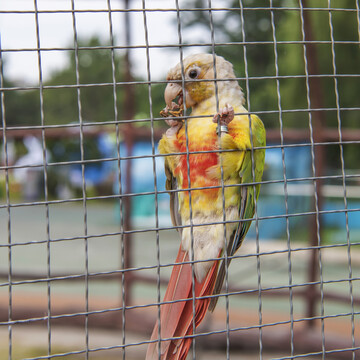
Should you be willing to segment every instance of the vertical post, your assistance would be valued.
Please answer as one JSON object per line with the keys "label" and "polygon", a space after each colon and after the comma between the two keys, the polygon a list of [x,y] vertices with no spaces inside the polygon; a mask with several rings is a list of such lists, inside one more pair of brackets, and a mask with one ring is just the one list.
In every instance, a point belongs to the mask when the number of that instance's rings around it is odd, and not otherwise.
{"label": "vertical post", "polygon": [[[131,44],[131,28],[130,15],[128,11],[125,11],[124,16],[125,17],[124,26],[125,40],[126,50],[124,58],[124,64],[125,68],[124,81],[126,82],[125,89],[125,93],[123,106],[124,112],[124,117],[126,121],[133,120],[135,112],[134,89],[133,85],[131,85],[133,78],[131,72],[130,46]],[[126,270],[132,267],[132,237],[130,233],[125,233],[124,240],[124,266]],[[125,144],[127,151],[127,157],[131,156],[133,151],[133,127],[131,122],[127,122],[124,126],[124,134]],[[124,220],[123,225],[125,231],[129,231],[132,229],[131,222],[131,198],[128,196],[124,196]],[[125,305],[129,306],[131,302],[132,277],[130,272],[126,272],[124,277],[125,281]],[[131,181],[131,172],[132,164],[131,160],[127,160],[125,170],[125,194],[128,195],[132,192]],[[125,10],[129,10],[129,4],[130,0],[124,0],[124,6]]]}
{"label": "vertical post", "polygon": [[[319,77],[311,77],[319,73],[318,69],[316,44],[312,43],[313,39],[311,20],[308,11],[305,10],[303,16],[307,58],[309,78],[309,92],[311,108],[315,109],[319,109],[323,108],[323,93]],[[316,247],[321,244],[321,220],[320,215],[316,214],[310,218],[310,227],[309,242],[312,247],[308,268],[308,282],[316,282],[319,278],[319,249]],[[314,157],[315,173],[313,174],[316,178],[316,185],[317,205],[314,203],[314,209],[321,210],[323,202],[322,191],[323,180],[319,178],[324,175],[324,149],[322,145],[315,145],[314,150]],[[316,111],[311,114],[314,120],[313,143],[321,143],[324,139],[323,135],[326,122],[325,113],[321,111]],[[315,316],[316,312],[316,306],[318,299],[318,286],[314,285],[309,285],[307,293],[306,317],[311,318]],[[316,324],[313,321],[309,321],[307,326],[312,327]],[[307,0],[302,0],[304,8],[307,8]]]}

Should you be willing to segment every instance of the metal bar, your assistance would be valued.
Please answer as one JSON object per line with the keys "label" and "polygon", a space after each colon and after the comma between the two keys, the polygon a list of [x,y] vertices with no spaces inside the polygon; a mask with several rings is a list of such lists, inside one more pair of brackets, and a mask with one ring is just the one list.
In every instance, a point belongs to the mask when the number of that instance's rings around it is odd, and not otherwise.
{"label": "metal bar", "polygon": [[[88,240],[88,221],[87,198],[87,187],[85,179],[85,164],[81,164],[81,184],[82,198],[83,220],[83,246],[85,258],[84,265],[84,269],[85,275],[84,279],[85,285],[85,307],[87,313],[89,309],[89,262],[88,251],[89,247]],[[74,54],[75,58],[75,64],[76,84],[79,85],[81,81],[80,76],[80,65],[78,43],[78,39],[77,20],[75,12],[75,0],[71,0],[71,7],[73,11],[72,16],[73,40],[75,50]],[[78,123],[79,125],[80,155],[82,162],[85,158],[84,138],[83,129],[83,116],[81,90],[78,86],[76,91],[77,101]],[[89,356],[89,350],[88,316],[85,316],[84,331],[85,329],[85,359],[88,360]]]}
{"label": "metal bar", "polygon": [[[289,219],[287,216],[286,221],[286,233],[287,237],[288,257],[288,275],[289,291],[290,319],[291,323],[290,330],[290,351],[292,357],[294,354],[294,321],[293,298],[293,290],[292,286],[293,280],[292,271],[291,250],[290,227]],[[288,185],[286,173],[285,150],[282,146],[281,150],[282,160],[283,179],[284,181],[283,187],[284,193],[285,210],[285,214],[288,215],[289,211],[288,202]],[[284,130],[282,114],[282,108],[280,88],[280,81],[276,79],[277,96],[279,113],[280,143],[283,147],[284,141],[283,130]],[[278,53],[276,31],[274,17],[274,13],[275,12],[271,11],[271,24],[273,36],[274,48],[275,72],[277,76],[279,74],[278,59]],[[271,0],[270,4],[272,7],[272,0]]]}
{"label": "metal bar", "polygon": [[[38,80],[40,91],[39,90],[40,112],[40,121],[42,128],[45,124],[44,101],[43,80],[43,76],[42,55],[40,51],[37,52],[38,68]],[[43,171],[44,191],[43,195],[46,203],[49,197],[48,190],[48,170],[47,166],[48,160],[48,156],[46,148],[46,140],[45,131],[44,128],[41,132],[42,154]],[[51,277],[51,253],[50,230],[49,205],[45,204],[46,228],[47,252],[47,276],[49,280]],[[47,299],[48,297],[47,312],[48,348],[48,355],[50,355],[52,350],[51,323],[51,310],[52,294],[51,283],[50,280],[47,284]],[[37,0],[34,0],[35,15],[37,48],[40,48],[40,27]]]}
{"label": "metal bar", "polygon": [[[39,11],[40,14],[46,14],[57,13],[61,14],[72,13],[106,13],[108,10],[104,8],[100,9],[80,9],[72,10],[60,9],[56,10],[46,9]],[[243,8],[243,10],[248,11],[295,11],[299,11],[299,7],[284,6],[254,7],[248,6]],[[181,8],[181,12],[191,12],[210,11],[210,10],[214,12],[227,11],[231,8],[227,7],[207,7],[205,6],[200,8],[196,7],[186,7]],[[114,8],[111,12],[118,13],[134,13],[138,12],[140,13],[144,10],[141,8]],[[0,10],[0,14],[32,14],[35,12],[32,10],[8,10]],[[175,7],[171,8],[146,8],[147,13],[154,12],[171,12],[176,13],[176,8]],[[332,7],[330,11],[339,12],[355,12],[358,10],[355,8],[346,8]],[[320,7],[310,7],[308,8],[304,8],[304,11],[310,11],[308,12],[317,11],[328,11],[328,8]],[[241,7],[234,6],[230,9],[240,11]]]}
{"label": "metal bar", "polygon": [[[337,119],[338,125],[340,158],[342,178],[343,194],[345,221],[347,249],[348,260],[349,282],[349,294],[351,305],[352,312],[351,321],[351,327],[352,347],[355,347],[355,327],[354,304],[353,282],[352,281],[353,275],[352,264],[351,247],[350,236],[349,219],[347,211],[348,207],[347,194],[347,189],[345,171],[344,150],[342,142],[342,117],[340,109],[340,97],[338,85],[338,80],[336,77],[337,72],[336,63],[335,47],[334,42],[331,46],[332,58],[332,62],[334,78],[334,89],[336,102],[337,112]],[[328,0],[329,17],[330,36],[333,43],[334,38],[334,27],[332,19],[332,14],[330,10],[330,0]],[[355,360],[355,351],[352,355],[352,360]]]}
{"label": "metal bar", "polygon": [[[6,245],[8,246],[7,257],[7,269],[6,278],[9,284],[8,289],[8,298],[6,314],[8,321],[12,321],[13,307],[13,294],[12,281],[13,265],[12,260],[13,258],[11,246],[12,242],[11,222],[10,194],[9,171],[6,167],[5,171],[5,194],[7,218],[6,222],[7,228],[7,238]],[[4,130],[2,133],[2,146],[4,153],[4,160],[5,166],[8,167],[10,163],[8,148],[8,142],[6,117],[5,98],[3,90],[0,94],[1,108],[1,124]],[[8,359],[11,360],[13,352],[13,329],[11,325],[8,328]],[[4,82],[4,69],[1,36],[0,34],[0,85],[3,86]]]}
{"label": "metal bar", "polygon": [[[46,279],[46,275],[33,272],[27,272],[25,273],[17,272],[12,274],[12,281],[15,287],[17,282],[22,281],[40,282],[44,279]],[[166,286],[168,282],[168,278],[146,275],[141,275],[134,273],[132,276],[132,281],[145,284],[154,285],[159,281],[160,285]],[[52,278],[48,281],[54,281],[79,282],[83,281],[85,275],[76,275],[69,273],[58,273],[52,272]],[[258,289],[248,289],[250,288],[229,285],[228,294],[231,295],[254,296],[258,294]],[[113,281],[117,282],[121,280],[121,273],[101,274],[89,274],[92,280],[92,281],[107,282]],[[346,295],[332,291],[324,291],[324,297],[325,299],[349,304],[349,297]],[[273,289],[269,288],[262,288],[262,294],[273,297],[288,297],[289,293],[289,290],[284,288]],[[305,298],[309,295],[306,290],[294,289],[294,296],[300,296]],[[0,272],[0,279],[8,279],[8,272]],[[360,297],[354,296],[354,305],[360,306]],[[31,305],[27,308],[31,309]],[[320,292],[316,295],[319,296]]]}
{"label": "metal bar", "polygon": [[[83,328],[86,314],[89,318],[88,323],[90,328],[117,330],[121,329],[121,324],[113,321],[114,315],[122,309],[108,309],[101,311],[96,311],[85,314],[82,307],[68,307],[64,306],[53,311],[52,321],[54,325],[70,325]],[[263,324],[262,344],[266,352],[277,353],[290,350],[290,335],[288,329],[290,320]],[[237,328],[231,327],[228,335],[233,351],[259,351],[258,326],[245,326]],[[318,332],[297,327],[294,334],[294,347],[297,354],[316,353],[313,355],[321,355],[321,339]],[[215,323],[205,331],[200,329],[196,335],[198,348],[206,348],[207,350],[224,349],[227,341],[226,332],[222,325]],[[359,346],[352,348],[351,341],[343,337],[327,334],[326,358],[351,360],[351,351],[360,356]],[[141,309],[135,309],[126,310],[126,318],[128,330],[147,335],[151,332],[155,320],[153,314],[146,313]],[[43,316],[44,312],[42,307],[28,309],[18,309],[14,310],[13,322],[20,322],[41,324],[46,320]],[[7,309],[0,308],[0,319],[7,318]],[[302,323],[307,319],[297,319],[296,323]],[[296,355],[292,357],[286,357],[281,359],[297,359]],[[277,356],[271,358],[280,360]],[[122,347],[131,345],[127,344]]]}
{"label": "metal bar", "polygon": [[[315,202],[314,206],[317,213],[310,218],[310,236],[309,243],[313,248],[310,256],[308,270],[308,282],[315,282],[321,274],[320,251],[315,247],[321,244],[321,220],[318,211],[321,211],[323,202],[322,191],[323,178],[317,178],[323,176],[324,156],[324,149],[321,145],[313,148],[313,169],[316,180],[314,180],[315,190]],[[323,108],[323,93],[321,85],[317,78],[309,78],[308,83],[309,89],[308,89],[310,101],[309,106],[317,108]],[[324,141],[323,136],[323,131],[326,126],[326,120],[324,112],[319,111],[312,114],[314,120],[313,142],[320,143]],[[319,73],[317,61],[317,48],[312,44],[305,44],[307,67],[307,71],[309,75]],[[310,318],[314,317],[316,312],[316,306],[318,299],[316,296],[317,292],[315,286],[309,286],[308,291],[308,296],[306,308],[306,316]],[[302,12],[304,35],[304,41],[313,39],[313,31],[309,12]],[[301,0],[300,2],[305,9],[307,6],[307,0]],[[309,321],[307,326],[312,327],[315,325],[314,321]]]}
{"label": "metal bar", "polygon": [[[44,127],[46,138],[56,139],[75,138],[79,137],[78,125],[76,125],[76,129],[74,129],[74,125],[70,126],[63,126],[59,125],[59,127]],[[284,143],[286,144],[301,141],[309,141],[310,133],[308,129],[294,129],[288,128],[283,130]],[[21,139],[27,136],[32,135],[37,137],[41,137],[42,128],[15,128],[7,127],[6,132],[8,139]],[[129,136],[134,136],[134,140],[151,140],[151,130],[147,127],[136,127],[136,134],[135,134],[132,127],[125,127],[120,131],[125,140]],[[90,126],[84,127],[83,132],[86,137],[96,137],[106,132],[111,133],[113,129],[107,128],[108,124],[102,126],[91,124],[88,125]],[[342,129],[342,142],[353,141],[360,142],[360,130],[355,128],[353,129]],[[338,129],[332,128],[324,128],[320,143],[328,142],[339,141]],[[267,141],[270,143],[278,143],[280,139],[279,129],[267,129]],[[153,131],[155,140],[159,140],[164,132],[164,128],[155,128]],[[0,128],[0,136],[3,136],[3,130]]]}
{"label": "metal bar", "polygon": [[[124,117],[127,119],[133,119],[135,114],[135,100],[134,87],[131,85],[126,85],[123,107],[124,111]],[[124,258],[124,267],[127,269],[132,267],[132,258],[133,254],[132,245],[132,237],[131,233],[124,233],[124,252],[122,255]],[[131,230],[132,228],[131,213],[132,209],[130,197],[124,197],[124,213],[125,213],[123,226],[125,231]],[[126,132],[125,143],[128,157],[132,155],[134,140],[134,133],[132,123],[128,123],[124,126]],[[124,278],[125,294],[124,300],[126,305],[130,305],[132,298],[131,294],[132,288],[132,280],[130,273],[126,273]],[[131,71],[131,64],[130,51],[128,48],[124,57],[125,77],[124,79],[126,83],[131,83],[133,79]],[[131,178],[132,161],[129,158],[126,162],[125,175],[125,193],[128,194],[132,193]],[[124,23],[125,39],[125,43],[130,46],[131,42],[131,26],[130,13],[125,11],[124,15],[125,19]],[[124,8],[129,9],[129,0],[124,0]]]}

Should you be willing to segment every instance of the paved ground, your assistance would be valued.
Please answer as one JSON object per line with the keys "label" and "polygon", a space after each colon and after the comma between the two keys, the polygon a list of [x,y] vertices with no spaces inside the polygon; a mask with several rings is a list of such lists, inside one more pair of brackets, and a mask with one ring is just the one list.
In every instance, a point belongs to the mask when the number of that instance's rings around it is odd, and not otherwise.
{"label": "paved ground", "polygon": [[[21,326],[13,330],[12,335],[13,340],[12,353],[12,360],[18,360],[26,358],[36,358],[43,356],[47,356],[48,340],[48,333],[45,327],[35,326],[30,328],[27,326]],[[85,333],[78,329],[62,327],[56,327],[51,331],[52,343],[52,351],[58,355],[63,354],[65,356],[58,356],[54,359],[74,360],[85,359],[85,354],[71,354],[79,351],[82,352],[86,348]],[[113,331],[95,330],[90,330],[89,335],[89,349],[109,348],[109,350],[90,351],[88,355],[89,359],[100,360],[118,360],[123,358],[123,350],[113,348],[122,343],[121,338],[121,334]],[[226,349],[222,350],[208,350],[202,348],[196,352],[196,360],[223,360],[227,359]],[[130,346],[125,349],[125,360],[143,360],[146,349],[145,345]],[[1,359],[8,359],[8,330],[0,327],[0,355]],[[239,351],[230,353],[231,359],[244,360],[259,360],[259,354],[254,352]],[[133,333],[129,333],[126,337],[126,344],[140,344],[148,339]],[[288,356],[288,354],[282,353],[270,353],[262,352],[262,359],[267,360]],[[315,357],[307,356],[306,360],[315,360]],[[188,359],[192,359],[192,352],[190,351]]]}
{"label": "paved ground", "polygon": [[[99,282],[92,276],[87,285],[83,276],[80,282],[71,282],[60,279],[49,283],[45,281],[26,281],[25,275],[33,275],[35,279],[46,279],[49,269],[51,276],[64,274],[76,276],[85,274],[87,268],[90,273],[116,271],[121,268],[121,237],[115,215],[116,209],[112,203],[98,202],[88,202],[86,217],[81,203],[54,204],[49,207],[49,215],[47,223],[47,209],[43,206],[16,207],[11,209],[11,232],[9,237],[6,209],[0,209],[0,271],[3,275],[0,279],[0,359],[8,359],[9,339],[7,321],[9,298],[14,311],[23,310],[22,318],[32,318],[30,308],[38,308],[42,317],[47,315],[49,293],[52,311],[62,313],[73,306],[84,311],[86,295],[89,300],[89,307],[95,311],[118,307],[121,302],[122,290],[119,281]],[[233,260],[229,273],[230,283],[242,290],[238,294],[229,296],[228,303],[232,327],[253,327],[259,325],[259,308],[263,323],[274,333],[281,330],[281,321],[289,322],[292,308],[296,328],[304,324],[305,306],[301,297],[295,294],[296,290],[304,290],[303,283],[307,281],[307,261],[310,254],[308,250],[298,250],[305,244],[292,242],[291,262],[291,275],[289,271],[289,261],[286,243],[282,241],[262,242],[259,248],[263,255],[257,256],[255,242],[248,238],[239,254],[239,259]],[[351,338],[351,315],[349,276],[346,248],[338,247],[322,251],[324,290],[347,295],[350,300],[346,303],[335,302],[325,297],[323,305],[325,331],[328,340],[332,336]],[[157,244],[160,243],[160,261],[163,266],[172,262],[178,246],[178,235],[172,230],[134,232],[132,243],[134,252],[133,265],[135,275],[156,276]],[[13,360],[36,357],[47,354],[49,339],[45,321],[40,321],[12,327],[12,342]],[[84,350],[86,346],[84,329],[54,326],[50,329],[52,349],[57,354]],[[88,336],[90,349],[114,347],[122,344],[122,336],[120,332],[89,329]],[[137,344],[126,348],[126,360],[143,359],[146,346],[139,344],[149,337],[127,332],[125,344]],[[157,297],[156,287],[142,283],[134,286],[133,303],[140,307],[156,301]],[[360,296],[360,254],[354,246],[352,253],[352,275],[356,280],[352,282],[354,295]],[[91,351],[89,359],[112,360],[122,358],[121,349]],[[217,352],[198,349],[196,359],[226,359],[226,351]],[[221,323],[220,328],[224,329],[225,310],[226,302],[224,298],[219,301],[219,308],[212,318]],[[289,292],[283,297],[267,296],[268,289],[288,291],[289,281],[295,286],[292,301]],[[258,354],[231,352],[231,359],[260,359]],[[264,353],[262,359],[278,359],[287,354],[273,353]],[[14,282],[10,289],[8,285],[9,258]],[[357,311],[355,318],[355,334],[359,334],[360,315]],[[161,276],[168,276],[172,267],[166,266],[160,268]],[[149,223],[138,223],[135,229],[155,226]],[[64,360],[85,359],[83,354],[77,357],[65,356]],[[262,288],[261,298],[257,295],[260,283]],[[7,245],[9,238],[12,244],[10,253]],[[84,241],[84,233],[90,237]],[[319,305],[317,313],[322,313]]]}

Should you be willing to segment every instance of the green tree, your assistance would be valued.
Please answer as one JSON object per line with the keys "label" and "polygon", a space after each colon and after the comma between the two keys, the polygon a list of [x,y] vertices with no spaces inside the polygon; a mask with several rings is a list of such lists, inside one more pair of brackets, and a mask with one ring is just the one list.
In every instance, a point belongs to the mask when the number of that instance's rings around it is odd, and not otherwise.
{"label": "green tree", "polygon": [[33,125],[40,125],[40,102],[39,91],[35,90],[10,90],[17,85],[5,79],[4,82],[4,89],[9,89],[4,91],[5,112],[6,118],[6,126]]}
{"label": "green tree", "polygon": [[[93,38],[86,42],[80,40],[78,55],[78,73],[80,94],[81,114],[84,122],[97,122],[121,120],[125,119],[126,115],[124,100],[128,86],[124,83],[125,75],[124,58],[115,49],[114,56],[114,66],[115,70],[117,119],[115,119],[115,103],[113,81],[112,50],[102,44],[98,38]],[[53,85],[55,89],[47,89],[44,93],[44,104],[46,120],[48,124],[57,124],[77,122],[79,117],[78,104],[78,89],[76,85],[76,58],[73,50],[69,55],[69,66],[54,74],[46,85]],[[135,97],[134,105],[136,118],[149,119],[149,109],[148,86],[140,77],[134,76],[133,93]],[[158,86],[153,86],[153,99],[159,99],[158,95],[161,90]],[[160,105],[155,102],[154,109]]]}
{"label": "green tree", "polygon": [[[77,52],[77,59],[74,50],[68,52],[68,66],[52,75],[51,79],[45,85],[54,87],[49,89],[44,89],[44,106],[45,120],[46,124],[56,124],[77,123],[79,120],[79,110],[78,101],[80,101],[81,107],[81,115],[84,122],[98,122],[114,120],[114,102],[112,64],[112,54],[110,49],[103,46],[98,38],[93,38],[88,41],[79,41],[79,49]],[[117,55],[115,57],[116,81],[121,82],[123,78],[122,70],[123,58]],[[121,110],[123,97],[123,89],[120,85],[116,87],[117,102],[116,106]],[[78,75],[79,87],[76,86],[77,82],[77,65],[78,67]],[[121,111],[119,117],[121,120]]]}
{"label": "green tree", "polygon": [[[230,61],[234,66],[236,75],[241,78],[240,83],[248,98],[252,111],[272,111],[277,110],[276,91],[276,84],[275,79],[268,78],[275,75],[275,64],[273,46],[273,38],[271,28],[271,14],[269,10],[269,0],[245,1],[242,13],[239,7],[239,1],[229,0],[224,4],[227,10],[221,11],[212,11],[212,20],[208,10],[182,13],[182,22],[185,29],[190,29],[194,26],[200,26],[204,30],[210,31],[210,20],[213,22],[215,38],[215,52]],[[205,0],[196,0],[194,4],[190,1],[187,6],[201,9],[207,9],[209,3]],[[277,117],[269,113],[267,117],[267,126],[276,126],[278,122]],[[274,12],[275,21],[278,23],[285,15],[281,12]],[[249,94],[247,94],[247,88],[245,80],[246,71],[249,78]],[[195,39],[192,34],[191,42],[202,41],[199,39]],[[243,40],[247,42],[246,49],[243,44]],[[247,62],[247,70],[245,66],[245,55]],[[211,51],[210,47],[207,51]]]}
{"label": "green tree", "polygon": [[[95,37],[88,40],[79,40],[79,49],[76,57],[75,50],[69,50],[65,67],[53,73],[50,78],[44,84],[43,97],[44,119],[45,125],[75,124],[79,123],[79,102],[81,106],[81,115],[83,122],[99,122],[121,120],[125,119],[125,113],[124,95],[127,88],[124,82],[124,58],[116,49],[114,53],[114,61],[116,89],[116,105],[114,97],[112,57],[112,49]],[[5,91],[6,118],[8,126],[31,125],[41,125],[40,90],[29,90],[20,91],[16,90]],[[149,108],[148,85],[139,77],[135,77],[133,81],[138,83],[134,85],[135,107],[136,118],[150,118]],[[158,114],[163,104],[162,94],[164,86],[152,85],[152,95],[154,116]],[[7,81],[4,87],[10,89],[17,86]],[[117,109],[117,119],[115,119],[115,105]],[[78,78],[79,86],[77,86],[77,68],[78,70]]]}
{"label": "green tree", "polygon": [[[238,0],[229,0],[223,5],[230,9],[213,11],[212,15],[215,37],[215,52],[233,63],[236,74],[241,78],[245,78],[245,69],[247,64],[249,94],[246,94],[253,112],[266,112],[260,115],[268,128],[279,126],[278,104],[279,98],[277,91],[275,59],[277,55],[280,103],[283,112],[281,118],[285,127],[298,128],[307,128],[309,119],[306,113],[300,110],[308,108],[307,98],[303,39],[301,13],[298,1],[273,1],[273,10],[268,0],[242,0],[243,8],[241,12]],[[358,74],[360,59],[357,11],[354,0],[345,0],[340,3],[330,2],[333,10],[329,19],[328,0],[319,0],[315,2],[308,1],[304,7],[310,6],[314,8],[306,11],[310,18],[312,37],[317,52],[316,64],[318,71],[317,75],[320,83],[320,90],[317,96],[323,99],[322,107],[330,110],[323,110],[326,126],[335,128],[338,124],[337,106],[345,110],[340,111],[342,127],[358,127],[358,112],[360,85]],[[208,31],[210,39],[210,18],[207,0],[197,0],[187,3],[187,7],[196,7],[200,11],[186,12],[182,13],[182,25],[188,32],[196,26]],[[354,147],[347,144],[344,148],[347,167],[360,167],[360,162]],[[337,86],[339,96],[339,103],[336,102],[332,48],[334,43]],[[338,147],[334,147],[328,151],[338,160]],[[239,80],[246,93],[247,88],[245,79]],[[191,43],[202,40],[194,38],[194,30],[191,34]],[[333,30],[333,38],[331,34],[330,19]],[[337,11],[338,6],[345,10]]]}
{"label": "green tree", "polygon": [[[307,107],[306,92],[304,52],[302,42],[301,14],[298,1],[281,2],[273,1],[273,9],[275,35],[273,31],[270,4],[268,0],[244,0],[242,13],[237,0],[228,0],[225,5],[230,9],[224,11],[213,11],[212,15],[215,35],[215,43],[224,43],[215,47],[215,52],[232,62],[238,76],[242,78],[245,76],[244,49],[242,42],[246,42],[246,49],[247,69],[249,78],[250,100],[252,111],[278,110],[278,101],[276,91],[276,81],[267,77],[275,77],[275,48],[277,52],[279,75],[293,77],[288,79],[280,79],[280,88],[281,104],[283,109],[301,109]],[[332,22],[334,34],[337,74],[346,75],[338,78],[338,84],[340,95],[340,106],[346,108],[357,106],[360,83],[355,76],[358,72],[360,57],[358,42],[358,27],[357,16],[354,0],[343,0],[338,6],[353,11],[332,11]],[[317,61],[325,100],[324,107],[336,108],[334,87],[330,31],[329,20],[329,11],[313,10],[309,12],[312,26],[313,38],[316,43],[318,57]],[[210,19],[207,0],[197,0],[186,5],[205,11],[183,12],[182,17],[182,22],[185,29],[190,29],[195,26],[199,26],[210,32]],[[349,126],[355,125],[357,116],[356,111],[349,111],[344,117],[344,125]],[[326,0],[319,0],[315,2],[308,2],[310,6],[327,9],[328,4]],[[297,116],[284,125],[299,126],[306,126]],[[194,38],[193,31],[191,42],[201,41]],[[273,126],[277,126],[276,121],[269,121]],[[334,125],[334,121],[329,120],[329,125]],[[241,80],[242,85],[245,89],[245,81]],[[277,43],[274,48],[274,39]]]}

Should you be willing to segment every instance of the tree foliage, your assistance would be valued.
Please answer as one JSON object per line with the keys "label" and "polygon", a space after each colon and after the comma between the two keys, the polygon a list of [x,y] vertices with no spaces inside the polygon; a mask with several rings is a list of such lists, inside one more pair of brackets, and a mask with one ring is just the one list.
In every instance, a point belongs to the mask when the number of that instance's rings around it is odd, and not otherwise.
{"label": "tree foliage", "polygon": [[[252,111],[268,111],[279,110],[279,104],[284,112],[283,116],[284,126],[308,127],[308,117],[302,112],[288,112],[286,110],[307,109],[306,83],[301,14],[298,1],[274,2],[272,11],[268,0],[243,0],[243,9],[239,9],[239,1],[229,0],[225,5],[232,9],[225,11],[212,11],[212,18],[216,44],[215,51],[233,63],[238,77],[244,78],[247,72],[248,78],[249,102]],[[339,104],[336,103],[333,60],[329,13],[327,10],[328,2],[324,0],[314,2],[306,2],[307,6],[312,6],[322,10],[309,10],[313,40],[316,45],[318,74],[320,78],[322,94],[317,94],[324,99],[323,108],[337,109],[337,105],[343,108],[353,108],[358,106],[358,95],[360,91],[360,83],[357,76],[360,62],[358,24],[357,15],[354,0],[344,0],[339,4],[331,3],[332,6],[338,6],[352,11],[331,11],[335,57],[336,74],[340,75],[337,79],[337,89],[340,95]],[[183,13],[183,23],[185,30],[197,26],[210,32],[210,18],[207,0],[198,0],[194,2],[188,2],[187,6],[205,10]],[[342,111],[342,122],[344,126],[356,126],[358,115],[356,111]],[[267,126],[278,126],[279,122],[278,115],[269,113],[261,116],[267,120]],[[335,111],[326,112],[327,126],[337,126],[338,120]],[[276,63],[278,67],[280,101],[277,93],[276,74]],[[246,92],[246,79],[242,79],[241,84]],[[194,39],[193,31],[191,41],[195,42],[200,39]]]}
{"label": "tree foliage", "polygon": [[[69,50],[67,54],[67,64],[64,68],[53,73],[49,79],[44,82],[43,97],[44,125],[74,124],[79,123],[80,119],[84,122],[122,121],[126,116],[124,99],[127,88],[124,83],[125,76],[124,71],[124,58],[116,49],[113,54],[111,49],[108,45],[101,42],[99,38],[95,37],[88,40],[80,40],[78,50]],[[40,90],[31,90],[17,91],[5,91],[5,101],[7,126],[29,125],[41,125]],[[135,117],[149,118],[148,86],[139,77],[135,77],[134,81],[140,82],[134,86],[135,106]],[[163,90],[160,86],[153,85],[152,90],[154,99],[160,100],[160,94]],[[5,87],[11,88],[16,85],[7,82]],[[117,111],[117,116],[115,119],[115,106]],[[114,90],[114,79],[115,81],[115,93]]]}
{"label": "tree foliage", "polygon": [[[247,105],[251,111],[259,112],[267,128],[278,127],[281,121],[285,127],[307,128],[309,121],[308,110],[306,67],[310,59],[304,57],[301,14],[298,1],[290,0],[286,2],[274,1],[271,10],[269,0],[223,0],[223,10],[212,11],[210,19],[207,0],[196,0],[187,2],[184,8],[194,8],[198,10],[181,12],[181,25],[188,43],[211,42],[211,19],[214,27],[215,52],[232,62],[248,101]],[[41,98],[43,101],[44,125],[79,123],[80,118],[85,122],[94,122],[98,123],[125,119],[125,92],[127,88],[124,84],[124,58],[120,50],[113,50],[96,37],[89,40],[80,40],[78,50],[68,50],[66,67],[51,74],[42,93],[37,89],[5,91],[6,125],[12,126],[41,124]],[[344,0],[340,3],[332,2],[332,6],[340,6],[348,11],[331,11],[330,19],[327,0],[319,0],[315,2],[306,1],[306,6],[317,6],[313,11],[306,10],[310,18],[312,36],[316,50],[317,76],[320,86],[318,97],[322,99],[327,127],[337,127],[340,119],[342,127],[357,127],[360,86],[358,75],[360,59],[357,12],[353,0]],[[135,115],[137,119],[150,118],[148,84],[135,76],[139,84],[134,85]],[[163,106],[163,85],[152,85],[151,90],[154,117]],[[347,162],[354,166],[359,163],[353,148],[349,146],[345,150]],[[5,89],[17,86],[5,80]],[[115,80],[116,104],[114,95],[113,76]],[[164,122],[156,122],[155,126],[162,126]],[[113,75],[112,59],[114,63],[115,74]],[[203,51],[212,51],[210,46]],[[115,107],[118,113],[115,119]],[[241,2],[244,8],[239,8]]]}
{"label": "tree foliage", "polygon": [[[272,9],[268,0],[242,0],[243,8],[239,8],[240,1],[236,0],[224,1],[223,6],[231,9],[212,11],[211,20],[207,0],[196,0],[187,2],[186,7],[196,7],[198,11],[186,12],[182,13],[182,23],[185,30],[189,30],[195,27],[201,28],[201,34],[207,31],[210,37],[212,19],[216,44],[215,52],[233,63],[236,73],[245,92],[250,110],[259,112],[267,127],[280,127],[280,120],[284,127],[299,128],[309,128],[307,88],[306,67],[309,72],[309,51],[304,53],[302,13],[298,1],[273,1]],[[360,83],[358,77],[360,60],[358,22],[355,0],[346,0],[339,2],[331,1],[332,11],[328,12],[328,0],[310,1],[302,0],[304,8],[311,7],[315,9],[304,10],[309,17],[311,35],[316,54],[315,60],[319,85],[319,91],[315,95],[320,101],[327,127],[337,128],[340,123],[343,128],[358,128]],[[360,167],[360,161],[357,155],[356,145],[345,145],[344,150],[346,167]],[[333,161],[333,166],[340,165],[338,145],[327,149]],[[189,42],[202,42],[195,37],[195,32],[187,31],[192,34]],[[212,51],[209,46],[206,51]],[[313,115],[312,120],[317,121]]]}

